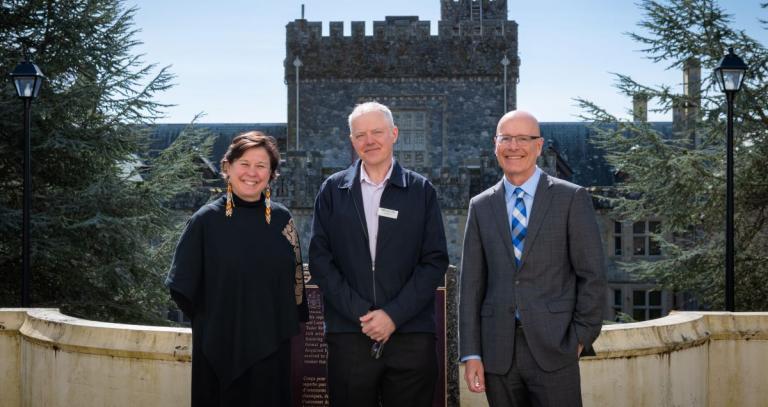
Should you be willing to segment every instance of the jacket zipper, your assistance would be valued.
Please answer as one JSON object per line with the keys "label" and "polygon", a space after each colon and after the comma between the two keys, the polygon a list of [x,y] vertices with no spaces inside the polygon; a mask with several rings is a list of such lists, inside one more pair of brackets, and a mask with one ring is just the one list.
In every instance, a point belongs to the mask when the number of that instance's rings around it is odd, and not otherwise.
{"label": "jacket zipper", "polygon": [[372,278],[373,298],[373,304],[374,308],[378,308],[377,306],[376,285],[376,280],[375,275],[376,277],[375,270],[375,265],[372,261],[371,269],[372,267]]}

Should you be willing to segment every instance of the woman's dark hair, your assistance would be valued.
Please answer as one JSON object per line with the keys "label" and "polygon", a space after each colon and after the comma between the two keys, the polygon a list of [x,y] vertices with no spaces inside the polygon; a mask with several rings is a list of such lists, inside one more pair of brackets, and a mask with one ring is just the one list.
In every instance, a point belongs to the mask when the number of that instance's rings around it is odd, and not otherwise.
{"label": "woman's dark hair", "polygon": [[276,140],[272,137],[258,131],[251,131],[239,135],[234,138],[228,148],[221,160],[222,175],[225,180],[228,176],[223,170],[225,163],[231,164],[244,155],[247,150],[254,148],[264,148],[268,155],[270,160],[270,181],[274,181],[279,176],[278,169],[280,161],[280,155]]}

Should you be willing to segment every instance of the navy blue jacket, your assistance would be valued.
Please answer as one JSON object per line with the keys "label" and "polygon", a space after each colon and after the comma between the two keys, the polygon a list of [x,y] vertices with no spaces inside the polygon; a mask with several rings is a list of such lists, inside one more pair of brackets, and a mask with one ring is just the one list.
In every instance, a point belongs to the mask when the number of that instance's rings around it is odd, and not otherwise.
{"label": "navy blue jacket", "polygon": [[312,235],[309,250],[309,266],[312,279],[323,291],[326,332],[361,332],[359,318],[367,313],[373,306],[383,309],[396,325],[396,332],[435,332],[434,306],[435,290],[442,281],[448,265],[448,259],[444,227],[435,189],[427,179],[417,173],[404,169],[395,161],[390,179],[382,194],[380,207],[397,211],[397,220],[380,215],[375,267],[371,260],[360,181],[360,159],[350,167],[329,177],[322,185],[315,201]]}

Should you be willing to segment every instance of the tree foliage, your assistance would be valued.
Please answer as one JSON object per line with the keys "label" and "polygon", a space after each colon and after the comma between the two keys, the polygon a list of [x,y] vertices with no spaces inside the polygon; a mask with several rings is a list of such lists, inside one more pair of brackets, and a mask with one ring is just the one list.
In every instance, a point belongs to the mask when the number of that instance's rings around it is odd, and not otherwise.
{"label": "tree foliage", "polygon": [[[60,307],[63,312],[88,318],[132,322],[162,322],[167,300],[161,281],[168,267],[165,239],[172,238],[179,221],[168,208],[168,204],[177,194],[188,192],[201,184],[194,159],[205,136],[191,130],[172,148],[159,154],[149,154],[148,125],[161,116],[164,106],[152,98],[172,85],[173,76],[165,69],[146,63],[133,50],[138,43],[133,22],[135,9],[125,7],[121,0],[22,0],[0,2],[0,72],[10,72],[27,51],[48,78],[32,108],[32,167],[31,258],[32,273],[31,300],[36,307]],[[20,294],[22,190],[22,104],[9,81],[3,81],[0,97],[0,213],[0,306],[18,306]]]}
{"label": "tree foliage", "polygon": [[[638,32],[629,34],[643,49],[648,58],[671,69],[681,69],[690,58],[701,62],[702,94],[683,95],[668,86],[651,86],[638,83],[628,76],[616,74],[616,87],[629,96],[642,94],[654,99],[660,106],[657,111],[667,113],[675,107],[698,107],[698,115],[670,138],[654,131],[648,123],[619,120],[592,102],[579,99],[584,119],[598,122],[596,143],[605,150],[610,163],[626,180],[617,185],[620,198],[611,198],[614,209],[622,219],[639,220],[655,217],[663,218],[661,234],[655,235],[665,255],[663,259],[626,265],[631,271],[653,278],[665,287],[694,293],[704,306],[719,310],[724,307],[725,154],[726,110],[725,97],[716,84],[713,72],[728,48],[732,48],[750,66],[743,89],[736,95],[734,112],[735,190],[736,306],[738,310],[768,310],[768,195],[768,183],[765,176],[768,145],[768,49],[745,32],[731,28],[732,18],[714,0],[671,0],[662,2],[646,0],[638,3],[644,14]],[[764,28],[768,30],[768,22],[761,20]],[[610,126],[599,124],[616,123]]]}

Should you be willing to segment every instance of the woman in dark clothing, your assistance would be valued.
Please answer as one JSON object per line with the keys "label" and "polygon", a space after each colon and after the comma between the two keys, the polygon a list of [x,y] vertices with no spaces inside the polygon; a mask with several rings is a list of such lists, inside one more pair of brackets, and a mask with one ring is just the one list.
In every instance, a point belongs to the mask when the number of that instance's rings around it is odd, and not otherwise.
{"label": "woman in dark clothing", "polygon": [[276,179],[279,162],[279,153],[274,139],[258,132],[249,132],[235,137],[221,161],[223,177],[227,182],[227,194],[200,208],[189,220],[178,244],[166,283],[175,302],[192,321],[193,343],[192,372],[192,406],[285,406],[290,404],[290,338],[299,333],[299,321],[306,321],[308,313],[304,293],[304,282],[298,235],[289,211],[283,206],[270,200],[269,181]]}

